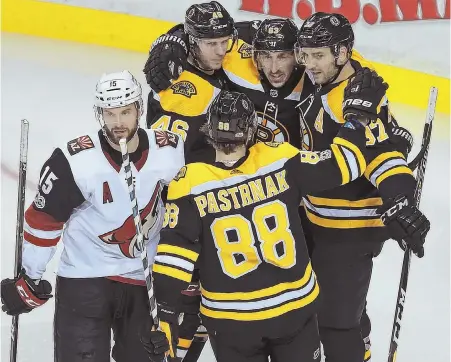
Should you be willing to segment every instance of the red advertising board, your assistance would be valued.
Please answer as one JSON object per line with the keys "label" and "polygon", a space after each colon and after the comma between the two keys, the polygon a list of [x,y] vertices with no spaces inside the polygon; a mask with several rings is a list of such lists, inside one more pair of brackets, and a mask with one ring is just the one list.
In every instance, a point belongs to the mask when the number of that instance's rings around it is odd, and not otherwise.
{"label": "red advertising board", "polygon": [[368,2],[364,0],[342,0],[340,6],[334,6],[333,0],[266,0],[268,3],[268,11],[264,12],[265,0],[242,0],[240,10],[248,11],[282,17],[287,17],[291,18],[296,16],[303,20],[315,12],[333,12],[340,13],[347,17],[351,23],[355,23],[361,17],[368,24],[399,22],[426,20],[450,19],[450,0],[446,0],[445,11],[444,17],[440,15],[438,7],[437,0],[379,0],[377,5]]}

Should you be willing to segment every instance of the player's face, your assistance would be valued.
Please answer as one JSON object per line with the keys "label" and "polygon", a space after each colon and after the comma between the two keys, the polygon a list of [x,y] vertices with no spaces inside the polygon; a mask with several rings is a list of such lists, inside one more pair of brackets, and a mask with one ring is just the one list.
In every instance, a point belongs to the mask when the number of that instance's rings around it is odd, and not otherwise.
{"label": "player's face", "polygon": [[223,60],[226,54],[229,47],[230,36],[225,37],[208,39],[202,39],[198,40],[198,45],[200,51],[198,55],[199,59],[198,60],[202,67],[206,69],[217,70],[221,68]]}
{"label": "player's face", "polygon": [[324,84],[331,80],[337,73],[338,69],[335,63],[335,58],[330,48],[326,47],[321,48],[301,48],[298,52],[298,60],[301,64],[305,65],[306,69],[313,77],[316,84]]}
{"label": "player's face", "polygon": [[262,70],[266,77],[273,87],[278,88],[282,87],[286,83],[290,76],[296,64],[294,53],[291,51],[259,51],[257,54],[257,61],[258,67]]}
{"label": "player's face", "polygon": [[104,120],[108,137],[113,143],[119,144],[119,140],[123,138],[127,138],[127,143],[134,135],[138,126],[138,112],[134,103],[126,106],[114,108],[103,108],[103,120]]}

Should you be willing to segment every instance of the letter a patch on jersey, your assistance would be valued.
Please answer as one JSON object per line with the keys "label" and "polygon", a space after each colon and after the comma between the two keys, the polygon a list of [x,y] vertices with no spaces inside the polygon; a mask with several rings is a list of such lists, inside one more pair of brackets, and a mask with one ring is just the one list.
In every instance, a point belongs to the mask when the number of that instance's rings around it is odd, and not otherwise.
{"label": "letter a patch on jersey", "polygon": [[114,202],[113,201],[113,199],[109,185],[107,181],[106,180],[103,184],[103,204],[110,203]]}
{"label": "letter a patch on jersey", "polygon": [[171,146],[175,148],[177,147],[179,139],[178,138],[176,134],[167,131],[161,130],[155,130],[155,136],[156,142],[159,147]]}
{"label": "letter a patch on jersey", "polygon": [[94,146],[93,142],[89,136],[85,135],[70,141],[67,144],[68,151],[70,155],[74,155],[84,150],[94,148]]}

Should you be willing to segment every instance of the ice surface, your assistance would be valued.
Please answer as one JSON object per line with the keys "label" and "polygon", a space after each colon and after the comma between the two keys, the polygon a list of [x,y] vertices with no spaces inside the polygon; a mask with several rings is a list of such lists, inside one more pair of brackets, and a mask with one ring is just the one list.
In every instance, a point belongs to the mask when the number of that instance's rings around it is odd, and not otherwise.
{"label": "ice surface", "polygon": [[[92,109],[93,93],[96,82],[102,73],[128,69],[143,83],[146,94],[148,90],[142,70],[146,55],[139,53],[19,35],[2,33],[2,61],[1,78],[2,82],[1,137],[1,278],[12,277],[14,257],[17,180],[17,171],[19,152],[20,119],[27,118],[30,122],[27,205],[32,201],[40,167],[55,147],[88,132],[94,131],[98,128]],[[449,116],[438,114],[436,118],[422,202],[422,208],[431,220],[432,228],[427,241],[425,259],[413,258],[398,357],[398,362],[449,362],[450,321],[449,220],[449,160]],[[373,362],[386,361],[402,259],[402,253],[395,242],[389,241],[375,262],[373,278],[369,295],[369,311],[372,321]],[[52,300],[44,306],[20,318],[19,362],[49,362],[53,360],[52,320],[54,304]],[[394,111],[399,121],[412,130],[416,140],[415,150],[419,148],[425,112],[421,109],[407,108],[401,105],[394,105]],[[9,361],[10,318],[1,312],[1,361]],[[54,283],[58,253],[50,264],[45,276]],[[214,362],[213,355],[209,347],[203,354],[199,362]]]}

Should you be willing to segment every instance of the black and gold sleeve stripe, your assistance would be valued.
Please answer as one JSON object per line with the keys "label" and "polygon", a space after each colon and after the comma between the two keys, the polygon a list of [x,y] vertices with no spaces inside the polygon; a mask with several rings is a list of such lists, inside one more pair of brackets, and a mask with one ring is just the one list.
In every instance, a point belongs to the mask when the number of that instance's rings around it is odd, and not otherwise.
{"label": "black and gold sleeve stripe", "polygon": [[195,251],[178,246],[171,245],[163,243],[163,244],[160,243],[157,248],[157,254],[154,261],[153,272],[157,274],[161,274],[173,278],[189,283],[191,281],[195,263],[196,263],[199,254]]}
{"label": "black and gold sleeve stripe", "polygon": [[342,175],[342,184],[345,184],[360,177],[364,172],[367,166],[365,158],[358,146],[347,140],[340,137],[335,137],[332,146],[331,144],[331,149],[334,155]]}
{"label": "black and gold sleeve stripe", "polygon": [[378,156],[372,161],[370,163],[364,173],[364,176],[375,186],[379,188],[379,185],[386,179],[396,175],[405,174],[413,176],[413,172],[408,166],[403,154],[397,151],[393,151],[389,152],[385,152]]}

